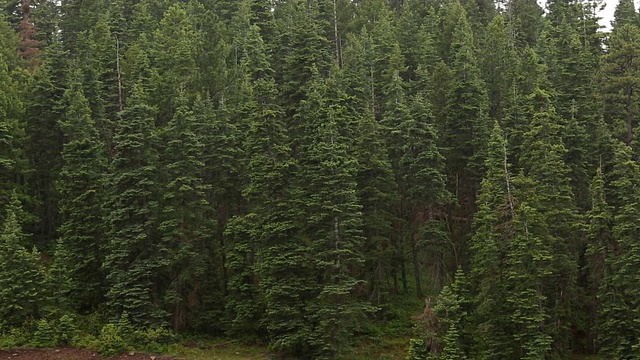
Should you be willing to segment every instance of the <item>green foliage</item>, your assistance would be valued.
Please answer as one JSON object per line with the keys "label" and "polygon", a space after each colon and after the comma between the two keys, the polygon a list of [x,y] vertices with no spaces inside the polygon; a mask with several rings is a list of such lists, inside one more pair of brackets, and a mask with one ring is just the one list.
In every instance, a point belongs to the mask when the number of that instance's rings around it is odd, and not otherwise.
{"label": "green foliage", "polygon": [[20,226],[17,216],[20,212],[21,205],[14,191],[11,202],[6,211],[6,217],[0,233],[0,304],[0,317],[2,326],[14,327],[22,325],[27,319],[37,317],[42,306],[46,304],[47,296],[46,275],[40,263],[40,254],[37,249],[28,250],[25,246],[27,238]]}
{"label": "green foliage", "polygon": [[55,326],[55,324],[45,319],[40,319],[37,324],[37,328],[33,336],[33,340],[29,343],[36,347],[53,347],[59,344],[58,332]]}
{"label": "green foliage", "polygon": [[362,356],[392,356],[386,351],[411,337],[409,359],[569,359],[571,352],[600,353],[607,359],[638,358],[640,291],[638,285],[639,181],[638,150],[640,22],[632,0],[619,2],[611,33],[599,32],[598,8],[603,2],[547,0],[545,12],[535,0],[512,0],[496,6],[492,1],[356,0],[235,1],[97,0],[26,1],[0,0],[0,340],[4,346],[84,346],[112,354],[130,349],[163,352],[184,333],[248,339],[265,343],[282,357],[325,359],[357,357],[350,347],[361,336],[370,346]]}
{"label": "green foliage", "polygon": [[99,346],[98,350],[102,356],[110,356],[119,354],[127,350],[127,343],[123,338],[120,330],[116,324],[106,324],[101,330],[98,339]]}
{"label": "green foliage", "polygon": [[420,339],[410,339],[409,344],[409,348],[407,354],[406,360],[424,360],[428,358],[429,354],[427,347],[424,340]]}

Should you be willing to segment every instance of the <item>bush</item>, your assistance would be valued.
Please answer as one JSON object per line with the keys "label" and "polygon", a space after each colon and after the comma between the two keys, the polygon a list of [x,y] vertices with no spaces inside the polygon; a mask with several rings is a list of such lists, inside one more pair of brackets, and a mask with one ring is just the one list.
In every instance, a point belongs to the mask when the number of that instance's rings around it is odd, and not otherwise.
{"label": "bush", "polygon": [[25,328],[13,328],[7,332],[0,335],[0,349],[7,348],[13,348],[22,346],[28,343],[29,337],[30,332]]}
{"label": "bush", "polygon": [[151,352],[155,353],[166,352],[169,345],[177,340],[175,334],[166,328],[156,327],[158,328],[150,328],[142,330],[138,330],[134,331],[133,336],[135,343],[135,347],[146,352]]}
{"label": "bush", "polygon": [[429,356],[429,352],[426,345],[424,340],[420,339],[410,339],[408,352],[407,353],[407,360],[426,360]]}
{"label": "bush", "polygon": [[70,345],[75,337],[79,334],[79,330],[76,324],[75,318],[69,315],[65,315],[60,318],[58,327],[59,343],[62,345]]}
{"label": "bush", "polygon": [[107,324],[102,327],[100,332],[99,339],[99,344],[98,350],[102,356],[110,356],[119,354],[127,350],[127,344],[121,335],[120,330],[115,324]]}
{"label": "bush", "polygon": [[37,324],[37,329],[34,334],[31,343],[34,347],[54,347],[58,345],[59,339],[56,329],[55,323],[50,322],[45,319],[40,319]]}

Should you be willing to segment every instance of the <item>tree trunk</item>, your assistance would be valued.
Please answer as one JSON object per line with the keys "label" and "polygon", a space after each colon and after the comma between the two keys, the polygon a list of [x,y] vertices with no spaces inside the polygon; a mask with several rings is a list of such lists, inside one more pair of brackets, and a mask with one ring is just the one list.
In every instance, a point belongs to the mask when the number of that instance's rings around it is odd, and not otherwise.
{"label": "tree trunk", "polygon": [[421,285],[420,271],[420,267],[418,257],[418,249],[415,243],[412,247],[412,252],[413,264],[414,274],[416,286],[416,296],[421,300],[424,296],[423,291]]}

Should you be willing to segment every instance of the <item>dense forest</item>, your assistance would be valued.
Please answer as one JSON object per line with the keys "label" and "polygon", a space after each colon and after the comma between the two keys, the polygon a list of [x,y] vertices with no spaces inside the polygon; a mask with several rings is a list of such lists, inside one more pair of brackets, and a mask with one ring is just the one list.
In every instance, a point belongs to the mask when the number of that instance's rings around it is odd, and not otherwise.
{"label": "dense forest", "polygon": [[604,359],[640,359],[640,154],[636,132],[640,122],[640,18],[632,0],[620,0],[609,32],[599,26],[600,0],[548,0],[544,9],[534,0],[135,0],[0,0],[0,339],[34,335],[37,341],[76,345],[92,335],[103,344],[121,341],[135,329],[143,329],[147,340],[179,334],[203,334],[266,341],[275,355],[301,359],[349,358],[349,345],[366,331],[368,323],[390,319],[397,298],[416,298],[415,333],[406,345],[409,359],[565,359],[575,354],[597,354]]}

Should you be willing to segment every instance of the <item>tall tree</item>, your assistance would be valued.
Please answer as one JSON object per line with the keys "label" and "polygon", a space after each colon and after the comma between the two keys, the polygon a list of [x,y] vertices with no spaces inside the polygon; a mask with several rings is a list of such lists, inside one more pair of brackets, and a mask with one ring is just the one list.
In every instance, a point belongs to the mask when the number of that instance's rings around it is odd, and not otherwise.
{"label": "tall tree", "polygon": [[0,300],[2,304],[0,311],[2,318],[0,326],[20,327],[27,319],[38,317],[47,297],[47,290],[45,273],[40,263],[40,254],[37,249],[29,250],[24,247],[28,237],[23,233],[17,216],[21,211],[21,205],[15,193],[14,193],[6,210],[7,214],[0,235]]}
{"label": "tall tree", "polygon": [[160,278],[161,272],[170,264],[169,249],[160,241],[157,233],[158,213],[158,158],[152,108],[144,102],[140,87],[129,97],[125,109],[119,113],[114,140],[114,156],[108,180],[106,215],[108,226],[107,235],[109,239],[103,266],[108,284],[107,302],[111,317],[118,318],[126,312],[131,320],[136,324],[145,325],[161,325],[167,320],[167,314],[162,308],[159,291],[161,287]]}
{"label": "tall tree", "polygon": [[160,162],[165,170],[161,177],[163,187],[158,229],[165,247],[164,251],[170,251],[169,265],[165,274],[168,288],[165,297],[165,309],[172,314],[172,324],[174,331],[179,331],[189,326],[188,322],[200,296],[200,282],[206,269],[206,249],[207,233],[212,230],[212,221],[207,216],[206,186],[203,181],[204,163],[201,159],[204,151],[204,145],[196,128],[195,117],[182,93],[176,100],[176,112],[165,128],[160,131],[159,138],[166,145],[160,152]]}
{"label": "tall tree", "polygon": [[507,156],[507,143],[502,130],[495,121],[488,145],[485,163],[487,171],[482,181],[477,202],[478,211],[474,214],[474,232],[470,244],[472,285],[475,293],[473,321],[477,326],[476,336],[477,340],[474,351],[489,359],[499,359],[511,357],[511,338],[509,332],[511,324],[506,301],[507,293],[506,283],[503,277],[506,267],[505,259],[509,250],[510,237],[513,231],[515,212],[515,197]]}
{"label": "tall tree", "polygon": [[631,150],[627,145],[619,143],[616,148],[613,174],[616,178],[612,183],[613,190],[616,197],[623,201],[617,208],[612,230],[613,240],[613,249],[607,255],[606,261],[607,269],[598,297],[601,304],[598,315],[599,320],[598,332],[599,354],[606,357],[625,359],[631,359],[639,357],[638,338],[640,338],[638,292],[637,284],[640,248],[638,249],[637,235],[640,230],[636,215],[639,210],[640,202],[639,186],[640,176],[640,166],[633,160]]}
{"label": "tall tree", "polygon": [[65,138],[62,155],[64,161],[60,175],[59,189],[61,197],[60,204],[61,219],[60,236],[56,247],[54,268],[58,270],[64,285],[59,287],[62,297],[73,303],[73,308],[83,312],[95,310],[104,300],[104,274],[101,268],[104,258],[103,251],[106,245],[104,215],[102,205],[104,201],[104,179],[107,168],[105,149],[92,118],[88,100],[84,96],[79,72],[76,72],[73,81],[65,92],[64,99],[67,105],[66,116],[59,122]]}

